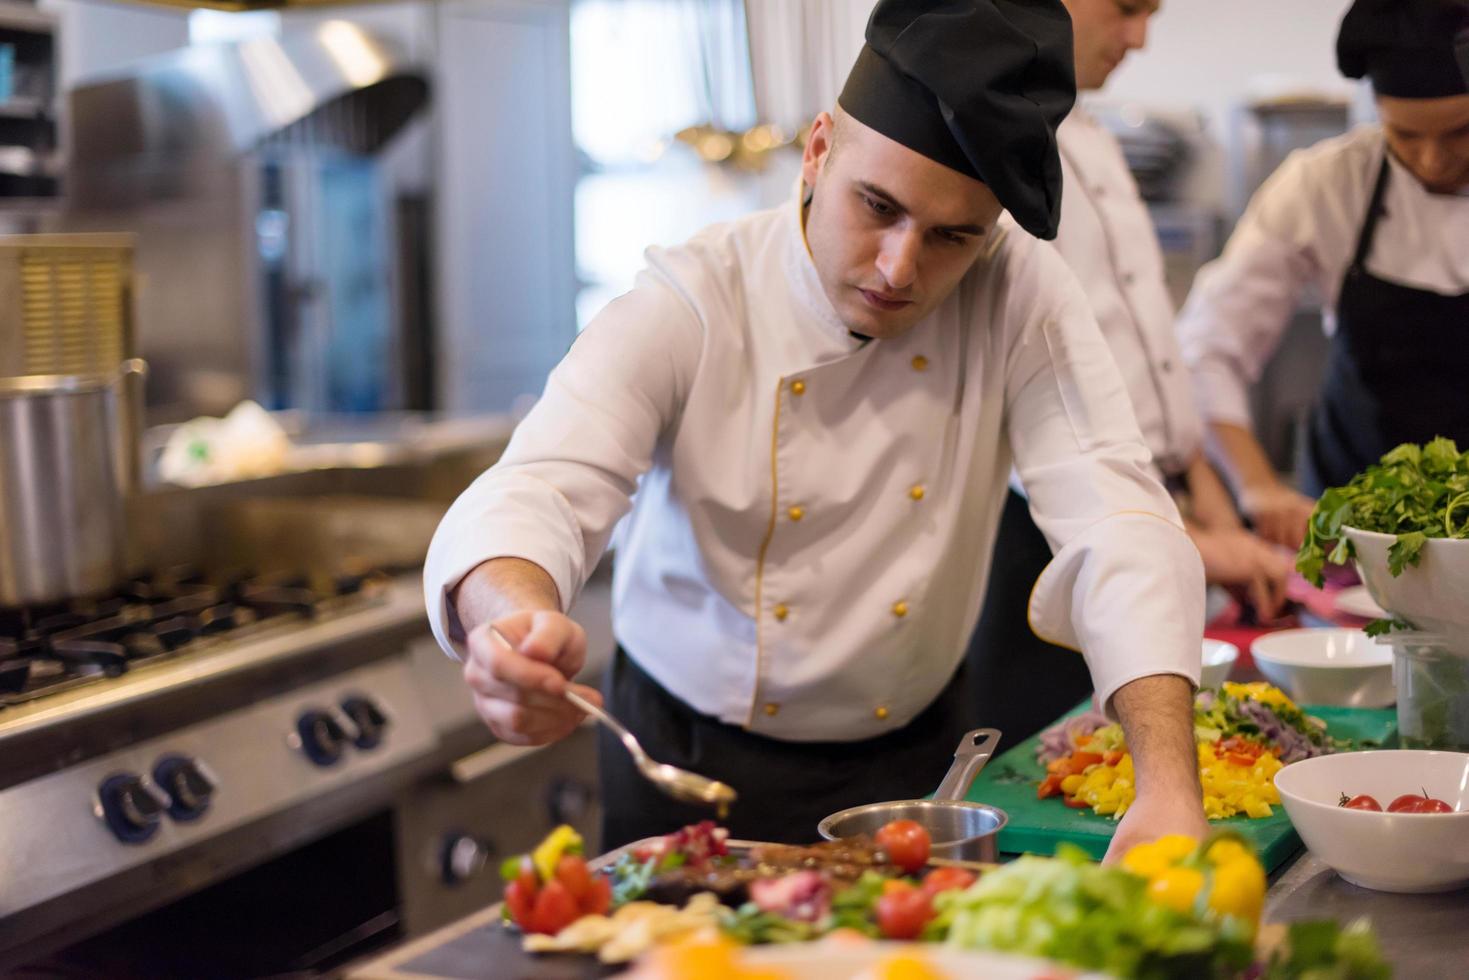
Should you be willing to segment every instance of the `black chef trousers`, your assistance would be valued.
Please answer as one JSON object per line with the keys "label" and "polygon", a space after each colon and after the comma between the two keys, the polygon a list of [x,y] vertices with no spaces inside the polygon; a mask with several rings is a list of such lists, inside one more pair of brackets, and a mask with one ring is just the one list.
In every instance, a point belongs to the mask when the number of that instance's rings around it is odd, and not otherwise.
{"label": "black chef trousers", "polygon": [[1053,556],[1047,541],[1032,519],[1026,499],[1011,489],[1003,507],[985,601],[965,659],[971,727],[988,726],[1000,729],[1006,746],[1012,746],[1041,730],[1093,692],[1092,679],[1082,654],[1044,641],[1031,632],[1028,619],[1029,600],[1035,581]]}
{"label": "black chef trousers", "polygon": [[[962,667],[933,704],[902,729],[875,738],[852,742],[789,742],[764,737],[699,713],[664,689],[618,648],[603,688],[608,710],[631,729],[651,758],[720,780],[740,794],[724,823],[737,839],[798,843],[818,841],[817,823],[829,813],[864,803],[921,798],[933,792],[951,763],[968,715],[961,702],[965,690]],[[603,727],[599,732],[598,759],[603,811],[601,849],[606,851],[638,839],[670,832],[688,824],[715,817],[712,810],[673,800],[641,777],[626,749]]]}

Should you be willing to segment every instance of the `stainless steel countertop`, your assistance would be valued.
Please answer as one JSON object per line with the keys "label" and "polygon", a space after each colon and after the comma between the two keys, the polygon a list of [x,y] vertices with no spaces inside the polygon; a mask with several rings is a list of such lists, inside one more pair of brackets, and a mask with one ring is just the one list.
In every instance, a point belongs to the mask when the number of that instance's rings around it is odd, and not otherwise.
{"label": "stainless steel countertop", "polygon": [[1344,924],[1365,916],[1371,921],[1396,980],[1469,976],[1469,889],[1440,894],[1414,895],[1390,893],[1361,888],[1346,881],[1309,851],[1303,851],[1283,872],[1268,892],[1264,920],[1283,923],[1305,919],[1334,919]]}

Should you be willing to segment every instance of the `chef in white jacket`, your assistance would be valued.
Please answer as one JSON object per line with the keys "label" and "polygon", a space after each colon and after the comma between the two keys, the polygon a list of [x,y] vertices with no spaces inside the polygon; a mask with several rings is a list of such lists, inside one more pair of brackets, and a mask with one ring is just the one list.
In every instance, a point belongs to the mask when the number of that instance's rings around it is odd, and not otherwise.
{"label": "chef in white jacket", "polygon": [[1339,67],[1350,78],[1371,78],[1380,121],[1292,154],[1256,194],[1221,258],[1202,270],[1179,321],[1181,340],[1223,468],[1261,534],[1293,547],[1300,543],[1313,501],[1281,482],[1253,434],[1246,393],[1273,353],[1303,293],[1311,286],[1321,298],[1331,344],[1325,375],[1308,427],[1300,482],[1309,495],[1343,483],[1396,445],[1445,435],[1469,446],[1469,33],[1469,4],[1462,0],[1356,0],[1343,19],[1337,45]]}
{"label": "chef in white jacket", "polygon": [[[1145,441],[1151,451],[1154,475],[1177,491],[1185,507],[1186,527],[1203,558],[1206,581],[1229,589],[1266,619],[1279,614],[1292,564],[1290,553],[1247,532],[1225,487],[1203,453],[1203,426],[1175,332],[1175,308],[1168,292],[1163,257],[1149,212],[1116,138],[1079,104],[1057,129],[1064,192],[1055,248],[1076,276],[1120,370]],[[1032,519],[1024,494],[1011,490],[997,531],[997,552],[1007,560],[991,574],[982,615],[971,644],[967,670],[974,716],[1020,738],[1039,730],[1091,692],[1089,670],[1075,652],[1046,642],[1031,631],[1026,610],[1034,581],[1052,557],[1048,541]],[[1099,90],[1129,53],[1145,46],[1149,21],[1160,0],[1064,0],[1073,22],[1076,77],[1079,91]],[[1048,678],[1045,684],[1032,683],[1038,674]]]}
{"label": "chef in white jacket", "polygon": [[[622,519],[612,593],[618,653],[606,686],[608,706],[636,732],[653,758],[724,780],[741,794],[728,822],[738,837],[809,841],[821,816],[849,805],[928,794],[947,765],[964,722],[957,671],[983,595],[993,534],[1013,463],[1057,556],[1037,584],[1030,611],[1037,631],[1083,652],[1103,702],[1125,727],[1137,761],[1138,795],[1112,846],[1168,832],[1204,832],[1190,713],[1202,625],[1202,567],[1170,498],[1154,478],[1118,373],[1074,280],[1054,253],[1029,236],[996,229],[1002,206],[1035,235],[1053,235],[1061,190],[1053,131],[1074,100],[1069,22],[1058,0],[881,0],[835,112],[817,117],[805,150],[801,190],[787,205],[708,229],[681,247],[652,250],[634,289],[608,306],[577,341],[503,455],[451,508],[432,543],[424,576],[435,635],[460,658],[482,719],[504,740],[533,745],[566,736],[581,718],[561,696],[584,660],[585,636],[564,614]],[[601,765],[605,848],[708,815],[664,797],[639,777],[621,747],[604,738]]]}

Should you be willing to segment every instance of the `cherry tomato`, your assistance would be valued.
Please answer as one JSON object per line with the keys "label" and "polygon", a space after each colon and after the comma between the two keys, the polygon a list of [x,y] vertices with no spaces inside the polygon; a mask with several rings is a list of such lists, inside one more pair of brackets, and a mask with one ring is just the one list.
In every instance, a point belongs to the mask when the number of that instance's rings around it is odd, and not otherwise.
{"label": "cherry tomato", "polygon": [[975,881],[977,876],[973,872],[960,868],[945,868],[936,869],[928,873],[923,880],[922,889],[931,898],[943,891],[968,888]]}
{"label": "cherry tomato", "polygon": [[1362,794],[1349,798],[1343,792],[1337,805],[1344,808],[1381,812],[1383,808],[1375,798],[1370,795]]}
{"label": "cherry tomato", "polygon": [[577,855],[566,854],[559,858],[554,877],[564,885],[579,904],[583,899],[592,880],[584,859]]}
{"label": "cherry tomato", "polygon": [[537,896],[531,916],[531,927],[528,931],[554,935],[579,918],[581,914],[576,902],[566,887],[559,880],[553,879],[545,885]]}
{"label": "cherry tomato", "polygon": [[595,875],[590,878],[587,889],[581,899],[581,912],[586,915],[605,915],[610,907],[612,896],[612,889],[610,880],[605,875]]}
{"label": "cherry tomato", "polygon": [[1404,793],[1388,805],[1388,813],[1407,814],[1453,814],[1454,808],[1447,804],[1441,799],[1435,799],[1428,795],[1428,790],[1424,789],[1420,796],[1413,793]]}
{"label": "cherry tomato", "polygon": [[934,914],[929,896],[921,889],[908,885],[902,889],[886,890],[876,903],[877,924],[882,935],[890,939],[903,940],[916,939]]}
{"label": "cherry tomato", "polygon": [[526,932],[532,931],[531,926],[536,895],[534,889],[527,889],[522,881],[518,879],[509,884],[505,893],[505,903],[513,922]]}
{"label": "cherry tomato", "polygon": [[1406,794],[1398,797],[1391,802],[1388,807],[1388,812],[1415,813],[1449,813],[1454,812],[1453,808],[1443,801],[1430,797],[1424,789],[1420,795]]}
{"label": "cherry tomato", "polygon": [[876,834],[876,842],[888,855],[892,863],[908,872],[915,872],[922,868],[929,858],[931,846],[930,834],[914,820],[897,820],[884,825]]}

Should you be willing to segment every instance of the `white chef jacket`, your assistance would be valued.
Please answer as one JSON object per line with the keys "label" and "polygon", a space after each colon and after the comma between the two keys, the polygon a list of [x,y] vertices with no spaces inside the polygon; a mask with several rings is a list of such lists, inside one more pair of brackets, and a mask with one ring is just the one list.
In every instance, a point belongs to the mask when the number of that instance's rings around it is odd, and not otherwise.
{"label": "white chef jacket", "polygon": [[613,583],[614,633],[631,658],[667,690],[702,713],[770,737],[796,741],[864,739],[900,728],[931,703],[951,678],[977,619],[1012,455],[1040,527],[1059,554],[1035,585],[1030,614],[1037,633],[1083,651],[1104,704],[1119,687],[1141,676],[1170,672],[1198,681],[1203,589],[1202,565],[1166,492],[1148,474],[1148,461],[1118,373],[1074,280],[1054,252],[1025,235],[1000,233],[949,298],[902,337],[864,342],[850,336],[826,297],[805,245],[797,202],[709,228],[681,247],[651,249],[633,290],[609,304],[575,343],[499,461],[456,500],[431,542],[424,582],[435,635],[452,655],[462,656],[462,634],[446,595],[478,564],[496,557],[520,557],[546,569],[568,608],[625,513]]}
{"label": "white chef jacket", "polygon": [[1064,183],[1061,219],[1055,246],[1076,276],[1122,374],[1142,434],[1162,476],[1182,473],[1201,449],[1203,428],[1175,332],[1175,309],[1167,288],[1164,261],[1153,223],[1117,139],[1094,118],[1078,106],[1057,129]]}
{"label": "white chef jacket", "polygon": [[[1312,285],[1324,304],[1326,334],[1335,333],[1335,306],[1345,272],[1350,266],[1386,147],[1380,125],[1368,125],[1291,154],[1255,195],[1220,258],[1201,269],[1178,323],[1182,353],[1194,376],[1201,410],[1205,418],[1250,427],[1248,388],[1263,372],[1307,287]],[[1366,268],[1375,277],[1414,288],[1453,296],[1469,291],[1469,196],[1432,194],[1403,166],[1393,159],[1381,217]]]}

